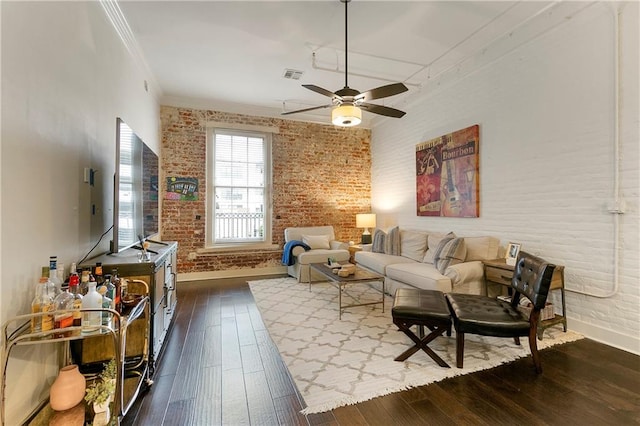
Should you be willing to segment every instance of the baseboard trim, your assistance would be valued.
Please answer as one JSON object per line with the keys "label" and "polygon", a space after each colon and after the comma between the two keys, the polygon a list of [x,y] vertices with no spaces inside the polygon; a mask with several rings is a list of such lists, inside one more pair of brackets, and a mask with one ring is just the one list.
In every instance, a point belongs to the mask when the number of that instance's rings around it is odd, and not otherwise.
{"label": "baseboard trim", "polygon": [[256,276],[277,275],[287,274],[287,266],[277,266],[279,267],[259,268],[231,269],[220,271],[193,272],[191,273],[179,273],[177,277],[177,282],[184,282],[214,279],[248,277]]}
{"label": "baseboard trim", "polygon": [[578,320],[570,318],[567,318],[568,328],[573,331],[583,334],[585,337],[616,348],[638,355],[640,355],[640,339],[636,336],[625,335],[614,330],[608,329]]}

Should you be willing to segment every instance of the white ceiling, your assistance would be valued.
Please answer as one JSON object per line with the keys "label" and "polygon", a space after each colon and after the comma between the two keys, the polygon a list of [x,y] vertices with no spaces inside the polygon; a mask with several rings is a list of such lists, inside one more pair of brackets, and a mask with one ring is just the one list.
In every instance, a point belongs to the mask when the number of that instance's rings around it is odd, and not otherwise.
{"label": "white ceiling", "polygon": [[[344,87],[345,5],[338,0],[320,1],[120,1],[120,8],[133,34],[133,42],[150,71],[165,103],[218,108],[233,112],[262,109],[273,116],[285,110],[292,110],[328,104],[330,99],[304,88],[301,84],[314,84],[333,92]],[[351,88],[364,91],[393,82],[404,82],[410,90],[406,93],[372,102],[400,109],[428,87],[429,82],[504,38],[553,6],[556,2],[536,1],[522,2],[500,1],[414,1],[410,2],[353,0],[348,6],[348,83]],[[286,118],[329,122],[330,110],[322,109],[311,114],[291,115]],[[286,68],[304,72],[299,81],[282,78]],[[365,112],[369,123],[378,116]]]}

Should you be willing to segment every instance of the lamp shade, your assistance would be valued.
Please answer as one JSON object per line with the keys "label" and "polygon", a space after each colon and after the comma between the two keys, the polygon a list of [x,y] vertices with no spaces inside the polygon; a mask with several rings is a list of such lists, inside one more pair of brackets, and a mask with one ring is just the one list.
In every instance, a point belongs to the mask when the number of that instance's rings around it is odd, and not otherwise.
{"label": "lamp shade", "polygon": [[376,225],[376,214],[370,213],[366,214],[356,214],[356,227],[359,228],[374,228]]}
{"label": "lamp shade", "polygon": [[332,110],[332,123],[337,126],[349,127],[357,125],[361,123],[362,112],[358,107],[351,105],[340,105]]}

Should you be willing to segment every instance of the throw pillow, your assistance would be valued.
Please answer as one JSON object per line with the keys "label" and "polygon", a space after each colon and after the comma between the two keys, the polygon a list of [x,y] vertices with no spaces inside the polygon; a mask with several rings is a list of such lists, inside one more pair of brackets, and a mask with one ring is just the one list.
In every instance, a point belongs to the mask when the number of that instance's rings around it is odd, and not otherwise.
{"label": "throw pillow", "polygon": [[465,237],[465,245],[467,248],[467,256],[466,261],[470,261],[494,259],[498,258],[499,240],[498,238],[487,236],[483,236],[479,237]]}
{"label": "throw pillow", "polygon": [[451,236],[452,239],[456,236],[452,232],[448,234],[438,233],[429,234],[427,238],[427,250],[422,261],[424,263],[428,263],[433,264],[435,259],[435,254],[439,244],[440,244],[441,240],[447,236]]}
{"label": "throw pillow", "polygon": [[330,249],[329,236],[327,235],[303,235],[302,241],[306,244],[313,249]]}
{"label": "throw pillow", "polygon": [[450,239],[443,239],[441,246],[435,256],[435,266],[440,273],[444,274],[446,269],[450,266],[464,262],[467,252],[464,238],[452,238]]}
{"label": "throw pillow", "polygon": [[409,231],[401,231],[400,236],[401,249],[400,252],[401,256],[420,262],[422,261],[427,247],[427,241],[428,233],[422,232],[407,230]]}
{"label": "throw pillow", "polygon": [[385,251],[384,249],[385,254],[400,256],[400,232],[399,227],[395,227],[390,229],[385,239]]}
{"label": "throw pillow", "polygon": [[384,253],[386,233],[380,229],[375,229],[373,234],[372,241],[372,252],[377,253]]}

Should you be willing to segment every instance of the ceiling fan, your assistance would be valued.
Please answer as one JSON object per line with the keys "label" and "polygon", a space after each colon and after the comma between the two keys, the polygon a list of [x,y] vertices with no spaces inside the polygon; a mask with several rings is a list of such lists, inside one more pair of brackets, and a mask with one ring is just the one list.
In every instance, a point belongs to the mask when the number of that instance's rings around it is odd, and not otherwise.
{"label": "ceiling fan", "polygon": [[368,101],[393,96],[409,90],[403,83],[395,83],[375,88],[365,92],[360,92],[348,86],[348,60],[347,37],[348,30],[347,5],[352,0],[339,0],[345,4],[345,87],[335,92],[333,92],[315,85],[309,84],[301,85],[304,87],[315,92],[331,98],[331,103],[329,104],[292,111],[284,112],[280,115],[286,115],[304,112],[331,107],[335,107],[332,111],[332,123],[335,125],[348,127],[357,125],[361,123],[361,109],[372,113],[395,118],[400,118],[404,116],[405,112],[385,106],[368,103]]}

